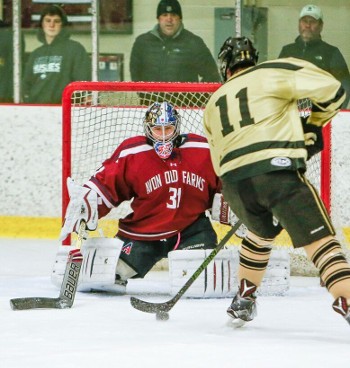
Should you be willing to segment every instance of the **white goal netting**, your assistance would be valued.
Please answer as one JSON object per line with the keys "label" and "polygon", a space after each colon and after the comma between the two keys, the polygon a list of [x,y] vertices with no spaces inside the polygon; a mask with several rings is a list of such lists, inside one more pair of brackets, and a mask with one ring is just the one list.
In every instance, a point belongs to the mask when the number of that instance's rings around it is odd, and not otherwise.
{"label": "white goal netting", "polygon": [[[121,142],[129,137],[143,134],[143,127],[142,122],[146,109],[152,102],[167,100],[175,105],[181,116],[181,133],[191,132],[203,135],[202,118],[204,108],[211,94],[218,88],[220,84],[204,83],[160,83],[130,82],[76,82],[71,84],[66,88],[63,99],[63,213],[69,201],[68,195],[65,185],[66,178],[70,176],[82,185],[98,169],[102,162],[110,156]],[[308,176],[310,180],[322,194],[323,198],[328,202],[329,190],[329,169],[322,168],[322,158],[319,153],[308,163]],[[311,264],[306,260],[303,252],[297,252],[293,251],[287,234],[283,234],[276,240],[276,246],[289,246],[297,265],[292,265],[292,272],[302,274],[312,274],[316,272]],[[99,227],[106,236],[112,236],[117,232],[118,219],[125,216],[130,210],[130,204],[126,203],[110,213],[105,219],[99,221]],[[227,226],[214,224],[220,239],[227,231]],[[300,105],[301,113],[308,114],[308,106]],[[240,239],[233,237],[231,243],[238,244]]]}

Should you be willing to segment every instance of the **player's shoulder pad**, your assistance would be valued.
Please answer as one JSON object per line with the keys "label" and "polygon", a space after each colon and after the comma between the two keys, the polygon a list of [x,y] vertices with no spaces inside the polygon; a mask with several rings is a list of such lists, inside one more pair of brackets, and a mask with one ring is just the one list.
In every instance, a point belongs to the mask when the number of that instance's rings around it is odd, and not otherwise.
{"label": "player's shoulder pad", "polygon": [[140,136],[135,136],[128,138],[127,138],[118,146],[121,147],[125,147],[136,146],[138,145],[147,143],[147,138],[143,135],[138,135]]}
{"label": "player's shoulder pad", "polygon": [[181,145],[188,142],[203,142],[207,143],[207,141],[206,137],[193,133],[188,133],[186,134],[182,134],[180,135],[181,139]]}
{"label": "player's shoulder pad", "polygon": [[187,134],[183,134],[180,136],[181,138],[180,144],[177,146],[180,148],[209,148],[208,142],[206,138],[202,136],[193,133],[189,133]]}
{"label": "player's shoulder pad", "polygon": [[128,138],[123,141],[118,147],[113,154],[111,158],[115,160],[119,158],[127,156],[131,154],[135,154],[153,149],[153,148],[148,142],[146,137],[144,136],[136,136],[134,137]]}

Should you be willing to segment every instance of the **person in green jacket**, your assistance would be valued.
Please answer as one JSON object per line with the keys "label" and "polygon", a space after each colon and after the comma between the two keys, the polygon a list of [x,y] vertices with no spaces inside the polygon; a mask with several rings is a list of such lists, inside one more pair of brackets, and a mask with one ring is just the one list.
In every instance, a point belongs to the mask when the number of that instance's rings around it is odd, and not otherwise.
{"label": "person in green jacket", "polygon": [[208,48],[200,37],[185,29],[182,20],[182,10],[180,4],[177,0],[161,0],[158,5],[157,10],[157,15],[158,23],[152,30],[137,37],[133,45],[130,58],[130,66],[131,80],[136,81],[188,82],[219,82],[220,78],[215,61]]}
{"label": "person in green jacket", "polygon": [[61,104],[62,93],[67,84],[74,81],[87,81],[91,80],[91,60],[84,47],[78,42],[70,39],[70,32],[65,28],[68,22],[67,17],[63,9],[56,5],[49,5],[42,11],[40,19],[38,34],[38,40],[44,44],[33,51],[30,55],[25,67],[23,79],[23,101],[27,103],[54,104]]}

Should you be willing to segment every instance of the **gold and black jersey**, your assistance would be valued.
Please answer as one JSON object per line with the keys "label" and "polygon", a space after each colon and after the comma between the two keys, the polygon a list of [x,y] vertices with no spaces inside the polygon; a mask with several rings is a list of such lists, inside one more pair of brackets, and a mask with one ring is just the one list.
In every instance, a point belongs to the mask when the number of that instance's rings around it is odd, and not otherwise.
{"label": "gold and black jersey", "polygon": [[340,83],[332,75],[308,62],[293,58],[285,58],[262,63],[242,71],[233,76],[213,94],[208,103],[204,113],[204,129],[210,145],[213,164],[217,175],[222,176],[229,171],[233,171],[235,179],[239,180],[272,171],[284,169],[291,170],[305,170],[307,153],[305,147],[302,124],[299,115],[297,104],[298,99],[309,98],[314,106],[307,122],[321,127],[335,116],[346,97]]}

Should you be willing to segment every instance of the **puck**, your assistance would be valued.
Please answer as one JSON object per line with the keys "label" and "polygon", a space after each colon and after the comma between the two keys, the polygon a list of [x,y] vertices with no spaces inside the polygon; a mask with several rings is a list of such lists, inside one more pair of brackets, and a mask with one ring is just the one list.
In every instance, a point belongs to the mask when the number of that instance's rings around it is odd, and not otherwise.
{"label": "puck", "polygon": [[169,319],[169,314],[167,312],[161,311],[159,312],[157,312],[156,315],[156,319],[158,320],[165,321]]}

